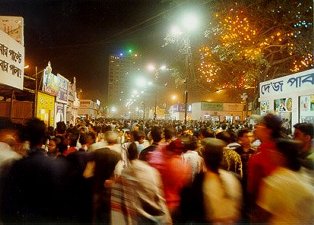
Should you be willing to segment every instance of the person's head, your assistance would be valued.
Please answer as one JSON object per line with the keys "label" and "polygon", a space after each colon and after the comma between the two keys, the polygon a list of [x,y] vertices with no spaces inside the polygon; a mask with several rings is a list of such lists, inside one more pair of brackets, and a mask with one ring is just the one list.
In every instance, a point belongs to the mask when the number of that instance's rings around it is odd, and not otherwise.
{"label": "person's head", "polygon": [[273,140],[282,137],[282,121],[279,116],[269,113],[267,114],[261,118],[255,126],[255,131],[254,131],[257,138],[261,140],[261,142],[269,140]]}
{"label": "person's head", "polygon": [[227,131],[224,131],[220,132],[216,134],[216,138],[222,140],[228,144],[232,142],[232,138],[229,132]]}
{"label": "person's head", "polygon": [[105,138],[108,144],[110,145],[117,144],[118,142],[118,134],[116,132],[112,131],[107,131],[105,134]]}
{"label": "person's head", "polygon": [[189,135],[188,136],[182,137],[182,139],[184,146],[184,152],[188,151],[189,150],[196,150],[198,147],[197,138],[195,136]]}
{"label": "person's head", "polygon": [[279,154],[275,155],[275,159],[279,164],[279,165],[287,168],[294,171],[298,171],[301,167],[300,161],[298,159],[299,150],[301,146],[301,143],[293,140],[280,138],[281,139],[278,139],[276,144],[277,146],[277,150]]}
{"label": "person's head", "polygon": [[174,137],[175,137],[175,133],[176,133],[175,129],[172,127],[166,127],[164,130],[164,136],[165,140],[169,141],[170,140]]}
{"label": "person's head", "polygon": [[30,145],[30,148],[39,147],[46,143],[47,133],[47,128],[44,122],[44,121],[41,120],[37,118],[34,118],[27,120],[22,130],[21,135],[22,135],[21,140],[24,141],[28,141]]}
{"label": "person's head", "polygon": [[129,145],[128,149],[128,153],[127,151],[128,155],[128,159],[131,160],[129,161],[137,159],[139,155],[137,148],[137,146],[135,142],[133,142]]}
{"label": "person's head", "polygon": [[250,137],[250,133],[249,129],[245,128],[241,129],[238,133],[238,141],[242,146],[246,146],[250,145],[251,142]]}
{"label": "person's head", "polygon": [[200,139],[206,138],[215,137],[215,135],[213,131],[214,130],[212,130],[208,128],[201,128],[200,131],[200,136],[199,134]]}
{"label": "person's head", "polygon": [[67,136],[68,145],[72,147],[76,147],[79,137],[79,130],[76,128],[71,128],[73,129],[68,129],[67,132],[66,136]]}
{"label": "person's head", "polygon": [[47,148],[48,146],[48,153],[51,154],[57,154],[58,150],[57,145],[57,141],[59,141],[55,138],[51,138],[50,140],[49,138],[49,142]]}
{"label": "person's head", "polygon": [[66,122],[61,121],[59,122],[57,122],[56,127],[56,134],[59,135],[65,135],[67,128],[66,124],[64,123]]}
{"label": "person's head", "polygon": [[223,158],[223,149],[226,145],[226,143],[222,140],[214,138],[207,138],[202,141],[203,146],[202,155],[203,156],[206,167],[208,169],[213,172],[218,173],[218,170],[220,166],[221,162]]}
{"label": "person's head", "polygon": [[162,130],[161,128],[157,126],[153,126],[151,130],[150,134],[154,142],[160,142],[162,139]]}
{"label": "person's head", "polygon": [[92,131],[89,131],[86,135],[86,145],[89,146],[96,142],[96,133]]}
{"label": "person's head", "polygon": [[175,155],[181,155],[183,153],[184,149],[184,145],[181,139],[178,138],[172,141],[166,146],[166,150],[169,152],[174,154]]}
{"label": "person's head", "polygon": [[294,131],[294,139],[300,141],[302,146],[302,150],[305,151],[309,150],[311,149],[312,141],[314,133],[314,128],[313,124],[307,123],[298,123],[294,125],[295,130]]}

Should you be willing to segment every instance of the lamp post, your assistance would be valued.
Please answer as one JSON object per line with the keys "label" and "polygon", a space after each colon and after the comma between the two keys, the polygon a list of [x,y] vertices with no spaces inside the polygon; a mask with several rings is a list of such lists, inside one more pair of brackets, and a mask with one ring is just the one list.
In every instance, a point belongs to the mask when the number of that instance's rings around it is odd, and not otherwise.
{"label": "lamp post", "polygon": [[182,26],[184,30],[184,32],[178,27],[176,26],[172,27],[171,31],[172,39],[172,40],[176,40],[178,42],[182,42],[183,44],[183,49],[180,50],[182,51],[185,56],[185,79],[184,84],[185,82],[184,101],[185,108],[184,113],[184,124],[188,123],[187,122],[188,102],[189,95],[188,91],[190,79],[188,78],[193,77],[195,77],[194,72],[193,62],[192,59],[192,55],[190,39],[190,35],[191,31],[195,29],[198,25],[199,20],[198,20],[197,16],[196,16],[192,14],[186,14],[182,19]]}
{"label": "lamp post", "polygon": [[157,116],[157,87],[158,89],[157,83],[159,76],[160,71],[164,71],[168,69],[167,68],[166,65],[162,65],[158,68],[156,68],[153,64],[149,64],[147,67],[147,68],[150,72],[154,72],[155,87],[154,90],[155,91],[154,96],[154,113],[153,120],[156,120]]}

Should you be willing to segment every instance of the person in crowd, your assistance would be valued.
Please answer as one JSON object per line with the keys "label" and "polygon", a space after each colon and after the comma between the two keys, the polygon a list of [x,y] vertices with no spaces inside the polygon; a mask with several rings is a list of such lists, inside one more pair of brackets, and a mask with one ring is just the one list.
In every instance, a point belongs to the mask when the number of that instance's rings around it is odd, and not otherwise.
{"label": "person in crowd", "polygon": [[176,131],[172,126],[169,126],[165,127],[163,134],[164,134],[164,142],[169,143],[173,141],[174,140],[175,140],[176,135]]}
{"label": "person in crowd", "polygon": [[128,147],[128,159],[130,162],[129,166],[123,170],[121,176],[117,178],[112,187],[111,202],[111,224],[117,224],[121,225],[128,224],[136,224],[140,225],[153,224],[171,224],[171,219],[163,194],[163,189],[160,175],[158,171],[150,166],[145,162],[138,160],[138,154],[137,145],[133,142]]}
{"label": "person in crowd", "polygon": [[58,121],[60,122],[57,122],[55,132],[55,136],[65,136],[66,134],[67,128],[66,124],[62,121]]}
{"label": "person in crowd", "polygon": [[[21,155],[15,151],[16,148],[20,141],[18,137],[18,132],[11,120],[6,118],[0,118],[0,203],[2,200],[2,192],[5,182],[5,180],[10,169],[16,160],[22,159],[22,155]],[[1,209],[0,211],[0,225],[2,220],[1,217]]]}
{"label": "person in crowd", "polygon": [[244,128],[238,131],[238,143],[241,145],[234,150],[240,155],[242,163],[242,169],[243,173],[241,181],[242,185],[243,197],[243,205],[242,209],[243,209],[242,215],[244,220],[247,220],[249,217],[248,213],[249,211],[249,201],[247,189],[248,169],[248,162],[250,158],[256,151],[251,147],[251,143],[249,135],[250,134],[250,130],[246,128]]}
{"label": "person in crowd", "polygon": [[137,146],[139,152],[140,152],[144,149],[148,147],[150,145],[148,141],[146,140],[146,136],[144,132],[140,130],[141,131],[136,132],[137,134],[138,135],[134,136],[134,139]]}
{"label": "person in crowd", "polygon": [[29,141],[29,148],[27,156],[17,161],[12,165],[6,178],[1,201],[0,206],[3,224],[58,224],[68,222],[64,216],[65,208],[66,204],[59,204],[62,202],[64,203],[68,201],[65,199],[64,186],[65,181],[64,177],[65,165],[62,161],[53,159],[47,156],[45,151],[42,147],[46,142],[46,126],[42,120],[35,118],[27,121],[21,133],[21,141]]}
{"label": "person in crowd", "polygon": [[68,129],[66,134],[66,138],[65,141],[66,141],[68,146],[69,146],[66,151],[63,152],[63,155],[66,156],[74,152],[78,151],[77,142],[78,144],[79,134],[79,130],[76,128],[72,128],[74,129]]}
{"label": "person in crowd", "polygon": [[269,113],[262,117],[255,126],[255,136],[260,140],[261,144],[257,150],[258,152],[252,156],[249,160],[248,167],[248,191],[250,203],[250,215],[254,223],[254,221],[256,216],[258,216],[258,212],[256,210],[256,202],[262,180],[266,177],[270,175],[278,166],[278,162],[273,159],[273,155],[277,152],[276,141],[277,139],[282,137],[281,130],[281,119],[276,115]]}
{"label": "person in crowd", "polygon": [[296,225],[309,224],[314,224],[314,193],[312,187],[304,180],[299,172],[301,167],[300,161],[298,159],[298,154],[300,146],[300,143],[286,139],[278,139],[277,146],[278,151],[273,155],[273,159],[277,161],[278,167],[274,170],[272,174],[264,179],[261,186],[258,198],[257,203],[261,210],[259,212],[259,220],[258,222],[270,224],[292,224]]}
{"label": "person in crowd", "polygon": [[86,168],[84,172],[84,177],[90,180],[92,184],[93,205],[92,208],[92,220],[94,224],[110,224],[110,200],[111,184],[114,177],[114,171],[117,164],[121,158],[121,154],[106,147],[104,148],[98,149],[90,153],[91,154],[91,158],[87,164]]}
{"label": "person in crowd", "polygon": [[193,180],[195,176],[203,170],[203,166],[204,166],[202,157],[200,156],[196,150],[198,149],[197,137],[190,135],[187,136],[182,138],[182,140],[184,144],[184,148],[182,156],[183,161],[187,164],[190,165],[192,174],[192,180]]}
{"label": "person in crowd", "polygon": [[314,134],[314,128],[313,124],[309,123],[298,123],[294,125],[295,130],[294,131],[294,139],[300,141],[302,144],[298,157],[301,162],[302,166],[310,170],[314,170],[314,146],[313,142]]}
{"label": "person in crowd", "polygon": [[164,191],[167,205],[173,219],[175,220],[178,211],[178,207],[180,203],[180,193],[183,187],[188,184],[191,180],[192,175],[190,166],[182,161],[181,153],[183,152],[184,146],[180,139],[176,139],[167,145],[158,147],[156,150],[151,152],[148,157],[148,162],[151,166],[155,168],[160,172],[162,180],[164,187]]}
{"label": "person in crowd", "polygon": [[107,131],[105,134],[105,139],[107,143],[106,149],[107,148],[108,148],[112,150],[118,152],[116,153],[122,154],[122,151],[121,144],[118,143],[118,134],[114,131]]}
{"label": "person in crowd", "polygon": [[220,225],[229,224],[236,224],[240,218],[242,195],[240,182],[234,173],[221,169],[221,163],[223,159],[223,150],[227,143],[219,139],[211,138],[206,138],[203,144],[202,155],[204,159],[206,170],[198,174],[191,185],[185,187],[181,193],[180,216],[180,224],[222,224]]}
{"label": "person in crowd", "polygon": [[57,147],[58,142],[58,138],[54,137],[53,138],[49,138],[47,148],[48,151],[47,152],[48,156],[55,158],[58,156],[59,152],[58,145]]}
{"label": "person in crowd", "polygon": [[139,157],[140,160],[147,161],[148,159],[148,157],[147,157],[150,152],[155,151],[158,147],[162,139],[162,128],[158,127],[159,126],[155,126],[151,128],[150,134],[153,140],[153,143],[149,146],[141,151]]}
{"label": "person in crowd", "polygon": [[221,140],[225,141],[227,145],[224,149],[223,154],[222,168],[228,171],[234,172],[234,173],[238,174],[241,179],[242,175],[242,172],[243,174],[242,167],[242,163],[240,155],[233,149],[229,148],[228,145],[234,141],[228,131],[223,131],[216,134],[216,138]]}

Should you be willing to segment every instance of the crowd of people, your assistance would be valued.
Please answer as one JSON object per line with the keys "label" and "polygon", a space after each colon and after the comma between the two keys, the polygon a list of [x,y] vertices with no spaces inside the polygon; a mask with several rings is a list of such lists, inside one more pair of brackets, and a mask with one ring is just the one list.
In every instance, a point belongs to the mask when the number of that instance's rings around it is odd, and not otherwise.
{"label": "crowd of people", "polygon": [[314,146],[313,142],[314,130],[313,124],[307,123],[294,124],[293,135],[288,135],[280,118],[273,114],[268,114],[255,120],[254,126],[239,122],[232,123],[228,122],[189,121],[186,125],[179,121],[98,119],[90,121],[81,119],[74,126],[59,121],[55,127],[46,127],[44,122],[36,118],[31,119],[22,124],[15,124],[5,118],[0,118],[0,224],[110,224],[114,225],[179,224],[215,224],[219,225],[244,224],[314,224]]}

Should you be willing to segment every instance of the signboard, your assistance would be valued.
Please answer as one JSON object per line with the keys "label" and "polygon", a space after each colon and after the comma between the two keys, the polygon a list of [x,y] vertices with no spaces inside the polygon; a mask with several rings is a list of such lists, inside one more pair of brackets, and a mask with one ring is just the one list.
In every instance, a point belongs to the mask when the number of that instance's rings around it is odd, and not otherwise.
{"label": "signboard", "polygon": [[0,30],[4,31],[6,33],[11,37],[22,45],[24,46],[24,21],[23,17],[9,16],[0,16]]}
{"label": "signboard", "polygon": [[37,104],[36,115],[39,119],[43,120],[48,126],[53,126],[54,124],[54,117],[55,101],[55,97],[49,95],[41,92],[38,92],[37,100]]}
{"label": "signboard", "polygon": [[24,48],[21,44],[17,42],[7,34],[4,31],[0,30],[0,83],[23,90],[24,68]]}
{"label": "signboard", "polygon": [[59,88],[57,96],[56,101],[59,102],[67,104],[68,100],[69,86],[69,82],[66,78],[59,74],[57,76],[59,79]]}
{"label": "signboard", "polygon": [[300,90],[304,91],[307,90],[313,90],[314,88],[314,69],[310,69],[310,70],[305,71],[291,75],[279,78],[264,82],[260,83],[260,96],[261,98],[278,94],[287,93],[293,93]]}
{"label": "signboard", "polygon": [[44,71],[43,78],[43,85],[42,89],[44,92],[54,96],[57,96],[60,88],[60,81],[59,77],[56,76],[52,73],[50,72],[52,71],[46,68]]}
{"label": "signboard", "polygon": [[217,103],[205,102],[201,102],[201,110],[204,111],[223,111],[223,103]]}

